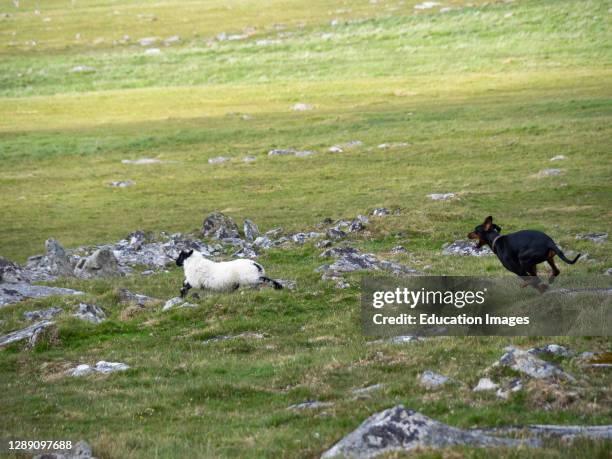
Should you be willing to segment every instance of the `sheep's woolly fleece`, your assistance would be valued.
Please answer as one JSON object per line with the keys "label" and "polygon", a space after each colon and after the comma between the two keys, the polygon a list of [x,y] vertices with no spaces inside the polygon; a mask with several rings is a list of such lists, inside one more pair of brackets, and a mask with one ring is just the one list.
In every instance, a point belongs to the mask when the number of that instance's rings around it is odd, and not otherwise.
{"label": "sheep's woolly fleece", "polygon": [[251,260],[241,259],[225,262],[214,262],[207,259],[198,251],[194,251],[192,255],[185,259],[184,266],[185,279],[193,288],[203,288],[218,291],[230,290],[239,286],[256,285],[261,283],[261,277],[266,275],[263,267]]}

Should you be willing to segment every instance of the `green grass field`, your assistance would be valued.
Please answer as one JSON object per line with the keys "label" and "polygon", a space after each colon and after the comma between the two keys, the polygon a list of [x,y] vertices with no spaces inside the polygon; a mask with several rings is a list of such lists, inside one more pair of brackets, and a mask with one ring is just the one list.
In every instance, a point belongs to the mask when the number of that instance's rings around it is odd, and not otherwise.
{"label": "green grass field", "polygon": [[[612,230],[612,0],[441,1],[433,10],[414,10],[417,1],[246,0],[198,1],[20,0],[18,9],[8,0],[0,6],[0,255],[20,263],[44,250],[44,240],[53,236],[68,248],[116,241],[135,229],[189,232],[198,230],[208,212],[219,210],[238,220],[250,217],[264,231],[281,225],[288,232],[314,228],[323,218],[350,218],[378,207],[401,208],[401,215],[375,221],[366,235],[350,236],[355,246],[437,275],[509,275],[494,258],[442,257],[442,244],[462,238],[489,214],[508,232],[528,228],[544,230],[566,249],[589,253],[587,261],[560,267],[563,275],[600,274],[612,265],[610,245],[574,239],[577,233]],[[463,428],[535,423],[611,424],[610,373],[563,365],[581,379],[579,399],[567,404],[533,384],[507,401],[470,392],[482,373],[510,342],[520,346],[557,342],[577,351],[612,350],[609,338],[452,338],[402,346],[367,345],[359,324],[359,274],[349,276],[353,287],[339,291],[316,272],[320,251],[310,242],[302,247],[270,250],[260,258],[271,276],[297,280],[297,290],[209,295],[197,307],[161,313],[159,305],[132,317],[117,300],[119,287],[165,299],[177,295],[183,272],[90,281],[67,279],[54,283],[87,291],[85,299],[106,309],[110,320],[95,326],[61,315],[55,330],[30,352],[15,344],[0,352],[0,438],[87,440],[100,458],[267,457],[316,457],[373,413],[400,403],[436,419]],[[538,450],[496,451],[498,457],[610,457],[610,443],[581,441],[568,446],[553,442]],[[22,311],[79,303],[69,298],[25,302],[0,309],[0,335],[25,325]],[[80,379],[61,376],[68,367],[100,360],[127,362],[132,368],[125,373]],[[416,377],[425,370],[438,371],[467,383],[431,393],[418,386]],[[239,340],[203,345],[204,338],[243,331],[265,332],[265,340]],[[491,451],[458,448],[444,453],[422,451],[423,457],[490,457]],[[309,399],[334,402],[332,409],[293,413],[286,406]],[[317,153],[307,158],[266,156],[272,148],[310,149]],[[386,389],[355,401],[349,390],[383,382]],[[160,55],[146,55],[138,39],[157,36]],[[156,158],[169,163],[142,166],[122,164],[122,159]],[[431,202],[427,193],[457,192],[458,200]],[[328,147],[354,140],[364,144],[335,154]],[[137,185],[123,189],[108,187],[110,181],[132,179]],[[536,178],[539,170],[561,168],[559,176]],[[389,255],[389,250],[400,243],[411,252],[406,255]],[[211,165],[209,157],[232,156],[228,163]],[[315,106],[307,112],[292,111],[296,102]],[[236,40],[216,40],[220,33],[246,36]],[[166,46],[162,40],[178,34],[181,42]],[[72,72],[76,66],[93,67],[91,72]],[[252,164],[241,161],[247,154],[258,158]],[[549,162],[556,155],[566,155],[565,161]]]}

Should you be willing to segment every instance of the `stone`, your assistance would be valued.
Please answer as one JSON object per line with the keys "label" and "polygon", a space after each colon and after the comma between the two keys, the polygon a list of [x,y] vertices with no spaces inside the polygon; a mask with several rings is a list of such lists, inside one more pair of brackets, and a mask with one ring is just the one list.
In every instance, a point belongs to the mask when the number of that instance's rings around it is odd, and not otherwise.
{"label": "stone", "polygon": [[71,69],[71,73],[83,73],[81,74],[95,73],[96,71],[97,70],[93,67],[84,65],[80,65],[76,66]]}
{"label": "stone", "polygon": [[610,268],[606,269],[603,273],[605,275],[607,275],[612,276],[612,268]]}
{"label": "stone", "polygon": [[232,254],[232,257],[243,258],[256,259],[258,256],[257,252],[249,245],[244,245],[242,248]]}
{"label": "stone", "polygon": [[577,240],[586,240],[599,244],[604,244],[608,237],[608,233],[600,232],[594,232],[592,233],[586,233],[578,234],[576,237]]}
{"label": "stone", "polygon": [[63,312],[63,309],[55,307],[52,307],[47,309],[42,310],[28,311],[23,313],[23,317],[27,320],[37,320],[44,319],[48,320],[59,314]]}
{"label": "stone", "polygon": [[57,240],[51,238],[46,240],[45,244],[46,252],[46,261],[48,268],[50,274],[54,276],[69,276],[73,275],[73,267],[68,256],[63,248]]}
{"label": "stone", "polygon": [[209,158],[208,161],[209,164],[220,164],[231,160],[232,159],[230,157],[220,156],[217,157]]}
{"label": "stone", "polygon": [[161,50],[158,48],[149,48],[144,51],[144,55],[147,56],[157,56],[162,54]]}
{"label": "stone", "polygon": [[273,241],[267,236],[258,236],[253,242],[253,246],[258,247],[265,249],[267,249],[273,247],[274,245]]}
{"label": "stone", "polygon": [[123,180],[121,181],[113,181],[109,183],[109,186],[113,187],[124,188],[130,187],[136,184],[133,180]]}
{"label": "stone", "polygon": [[177,306],[180,307],[197,307],[197,305],[190,303],[186,302],[183,298],[179,297],[174,297],[167,301],[166,302],[162,308],[162,311],[167,311]]}
{"label": "stone", "polygon": [[11,283],[28,282],[30,279],[26,272],[17,264],[10,261],[0,256],[0,283]]}
{"label": "stone", "polygon": [[404,247],[400,245],[393,247],[390,252],[390,253],[395,254],[404,254],[408,253],[408,250]]}
{"label": "stone", "polygon": [[539,425],[518,426],[481,429],[471,429],[472,432],[489,434],[502,435],[528,434],[533,436],[545,438],[552,437],[559,437],[563,440],[570,440],[578,437],[594,439],[612,439],[612,425],[581,426],[549,425]]}
{"label": "stone", "polygon": [[290,290],[294,290],[295,289],[297,285],[296,281],[283,279],[276,279],[276,281],[282,285],[284,289]]}
{"label": "stone", "polygon": [[437,201],[442,201],[449,200],[455,198],[456,194],[454,193],[432,193],[434,194],[430,194],[426,195],[432,200]]}
{"label": "stone", "polygon": [[231,217],[229,217],[220,212],[213,212],[207,216],[203,222],[201,234],[207,237],[212,237],[216,239],[235,238],[239,238],[238,227]]}
{"label": "stone", "polygon": [[430,371],[426,371],[420,375],[419,379],[420,385],[424,387],[429,390],[436,389],[442,386],[450,381],[450,378],[440,374]]}
{"label": "stone", "polygon": [[415,10],[424,10],[431,9],[439,5],[439,3],[434,1],[426,1],[419,4],[416,4],[414,7]]}
{"label": "stone", "polygon": [[17,330],[0,337],[0,347],[8,345],[22,340],[29,339],[36,333],[40,330],[44,329],[54,324],[54,321],[43,320],[27,327],[23,329]]}
{"label": "stone", "polygon": [[92,456],[92,449],[85,441],[81,440],[73,445],[70,450],[52,451],[47,451],[41,454],[38,454],[33,457],[33,459],[97,459]]}
{"label": "stone", "polygon": [[330,407],[334,404],[330,402],[323,402],[312,400],[307,401],[303,402],[289,406],[287,409],[292,410],[297,410],[316,409]]}
{"label": "stone", "polygon": [[360,388],[354,389],[350,392],[354,395],[359,396],[369,395],[370,393],[378,391],[383,389],[387,386],[384,384],[380,383]]}
{"label": "stone", "polygon": [[84,293],[76,290],[63,288],[33,285],[22,282],[20,283],[4,283],[0,284],[0,307],[10,304],[19,302],[27,298],[41,298],[50,296],[71,295],[80,295]]}
{"label": "stone", "polygon": [[557,155],[553,157],[549,160],[552,162],[564,160],[567,158],[563,155]]}
{"label": "stone", "polygon": [[469,240],[457,240],[452,243],[443,245],[442,255],[474,256],[478,257],[492,255],[493,253],[488,246],[483,246],[479,249],[476,248],[475,242]]}
{"label": "stone", "polygon": [[142,294],[135,293],[123,288],[119,290],[118,296],[120,301],[124,303],[134,303],[140,306],[144,306],[148,303],[159,301],[158,299],[147,296]]}
{"label": "stone", "polygon": [[533,355],[526,351],[510,346],[505,349],[506,353],[493,366],[506,366],[535,379],[562,379],[574,382],[575,378],[562,370],[555,365],[545,361]]}
{"label": "stone", "polygon": [[303,244],[308,240],[313,238],[317,238],[322,236],[322,234],[317,232],[307,232],[305,233],[297,233],[291,236],[291,239],[294,243],[299,244]]}
{"label": "stone", "polygon": [[249,219],[245,219],[243,224],[243,228],[245,239],[250,242],[254,242],[260,235],[259,229],[255,223]]}
{"label": "stone", "polygon": [[102,322],[106,319],[106,315],[102,309],[95,305],[83,303],[78,304],[78,311],[73,315],[79,319],[88,321],[92,323],[97,324]]}
{"label": "stone", "polygon": [[473,389],[474,392],[491,391],[497,390],[499,386],[490,379],[485,377],[486,378],[481,378],[478,383]]}
{"label": "stone", "polygon": [[116,276],[122,274],[119,270],[118,261],[113,252],[110,248],[102,248],[97,250],[91,255],[89,257],[80,259],[74,270],[75,276],[86,279],[97,277],[103,277]]}
{"label": "stone", "polygon": [[372,216],[378,217],[382,217],[386,216],[391,215],[391,212],[386,208],[375,208],[372,212]]}
{"label": "stone", "polygon": [[276,227],[278,228],[274,228],[266,232],[265,235],[271,238],[273,238],[281,235],[283,231],[284,230],[280,227]]}
{"label": "stone", "polygon": [[257,158],[253,156],[246,156],[242,161],[247,163],[256,161]]}
{"label": "stone", "polygon": [[341,239],[347,236],[347,234],[343,231],[339,229],[335,228],[331,228],[326,231],[326,237],[330,239],[335,240]]}
{"label": "stone", "polygon": [[436,449],[462,445],[477,447],[499,447],[538,446],[537,442],[530,440],[520,440],[501,438],[486,435],[452,427],[427,417],[420,413],[406,408],[401,404],[394,407],[375,414],[366,419],[357,429],[347,435],[322,455],[321,459],[341,458],[352,459],[372,458],[382,454],[389,454],[395,452],[404,452],[428,448]]}
{"label": "stone", "polygon": [[315,244],[317,248],[324,248],[331,247],[333,243],[332,242],[332,241],[326,239],[324,240],[319,241]]}
{"label": "stone", "polygon": [[164,39],[164,43],[166,46],[179,43],[181,41],[181,37],[178,35],[174,35]]}
{"label": "stone", "polygon": [[350,232],[360,232],[364,230],[365,226],[363,222],[357,219],[354,219],[350,224],[348,228],[349,233]]}
{"label": "stone", "polygon": [[231,340],[238,339],[264,339],[265,335],[261,333],[255,332],[243,332],[236,335],[220,335],[203,341],[202,344],[209,344],[218,342]]}
{"label": "stone", "polygon": [[555,356],[560,357],[568,357],[572,354],[568,349],[562,346],[555,344],[549,344],[544,346],[532,348],[527,351],[529,353],[535,355],[542,354],[546,354]]}
{"label": "stone", "polygon": [[146,37],[138,40],[138,44],[141,46],[145,47],[150,46],[158,42],[160,38],[156,37]]}
{"label": "stone", "polygon": [[563,171],[559,169],[553,168],[547,168],[549,169],[544,169],[537,173],[536,176],[538,178],[543,178],[553,176],[557,176],[561,175]]}
{"label": "stone", "polygon": [[164,162],[158,159],[148,158],[141,158],[139,159],[133,160],[125,159],[121,161],[124,164],[141,165],[156,164],[160,164]]}
{"label": "stone", "polygon": [[95,370],[100,373],[106,374],[118,371],[124,371],[130,368],[129,366],[123,363],[118,362],[114,362],[98,361],[95,367]]}
{"label": "stone", "polygon": [[96,370],[89,365],[85,364],[81,364],[76,367],[70,370],[69,370],[68,374],[71,376],[77,376],[75,377],[85,376],[94,372]]}
{"label": "stone", "polygon": [[334,153],[342,153],[343,151],[342,147],[341,147],[338,145],[334,145],[328,149],[329,152]]}
{"label": "stone", "polygon": [[296,103],[290,108],[294,111],[306,111],[313,110],[314,108],[314,106],[310,104],[302,103]]}
{"label": "stone", "polygon": [[316,153],[315,152],[310,150],[304,150],[302,151],[296,151],[295,154],[296,157],[307,157],[312,155]]}

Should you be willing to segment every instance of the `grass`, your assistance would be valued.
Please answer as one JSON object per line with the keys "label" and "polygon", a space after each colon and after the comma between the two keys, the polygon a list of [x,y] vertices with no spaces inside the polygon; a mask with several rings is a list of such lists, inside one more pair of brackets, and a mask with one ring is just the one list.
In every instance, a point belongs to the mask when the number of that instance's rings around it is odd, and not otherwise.
{"label": "grass", "polygon": [[[492,3],[449,1],[454,11],[414,11],[415,2],[237,1],[219,3],[68,1],[49,0],[43,4],[22,0],[19,9],[5,4],[0,30],[0,255],[21,262],[44,249],[44,240],[53,235],[66,247],[115,241],[135,229],[195,232],[208,212],[219,209],[238,220],[251,217],[263,230],[282,225],[289,232],[313,227],[324,218],[352,217],[380,206],[402,209],[401,215],[374,221],[367,235],[351,236],[357,246],[435,274],[507,275],[496,260],[441,257],[441,244],[460,238],[491,213],[507,232],[528,227],[547,231],[562,247],[589,253],[589,261],[561,267],[562,275],[599,274],[611,266],[609,242],[599,245],[575,239],[576,233],[610,230],[612,105],[609,1],[537,0]],[[102,458],[175,457],[315,457],[373,413],[399,403],[449,424],[464,427],[537,423],[610,424],[609,375],[564,361],[563,368],[580,377],[579,397],[573,403],[530,382],[525,391],[504,402],[470,392],[480,376],[510,342],[523,347],[551,342],[550,338],[452,338],[402,346],[366,345],[359,322],[359,273],[350,277],[352,288],[342,291],[320,280],[318,250],[310,245],[268,252],[260,259],[272,276],[297,280],[297,290],[210,295],[198,301],[199,308],[161,313],[158,305],[132,316],[117,299],[120,286],[163,299],[176,295],[181,282],[181,272],[96,281],[62,280],[56,284],[86,290],[86,300],[105,308],[110,320],[96,327],[63,315],[32,352],[16,344],[0,352],[2,424],[0,437],[87,440]],[[550,441],[541,451],[495,451],[501,457],[607,457],[610,442],[578,442],[568,447]],[[0,310],[2,333],[24,326],[23,311],[52,306],[73,307],[72,299],[31,300]],[[126,373],[77,379],[62,376],[67,367],[103,360],[127,362],[132,368]],[[429,368],[464,382],[433,394],[418,387],[416,376]],[[161,47],[161,56],[145,56],[136,39],[149,36],[164,38],[178,33],[180,44]],[[554,338],[575,351],[610,350],[609,338]],[[246,331],[264,332],[267,338],[202,344],[207,337]],[[291,412],[286,406],[311,398],[335,403],[323,412]],[[267,157],[268,149],[291,147],[317,151],[308,158]],[[386,387],[369,398],[355,400],[349,390],[383,382]],[[124,165],[120,160],[154,156],[169,163],[149,166]],[[363,144],[339,154],[327,153],[329,146],[359,139]],[[456,192],[460,199],[433,203],[427,193]],[[235,41],[215,41],[218,33],[240,34],[248,27],[249,38]],[[560,176],[537,179],[536,173],[552,166],[564,170]],[[108,181],[134,179],[135,187],[114,190]],[[482,457],[490,452],[460,448],[449,454]],[[234,158],[226,164],[209,165],[207,159],[223,154]],[[295,112],[290,109],[298,101],[315,105],[313,111]],[[394,257],[387,252],[400,243],[411,253]],[[95,73],[71,73],[78,64],[96,68]],[[568,159],[551,164],[550,158],[560,153]],[[245,155],[256,155],[255,163],[242,163]],[[441,457],[439,453],[423,451],[423,457]],[[129,33],[130,42],[113,43]]]}

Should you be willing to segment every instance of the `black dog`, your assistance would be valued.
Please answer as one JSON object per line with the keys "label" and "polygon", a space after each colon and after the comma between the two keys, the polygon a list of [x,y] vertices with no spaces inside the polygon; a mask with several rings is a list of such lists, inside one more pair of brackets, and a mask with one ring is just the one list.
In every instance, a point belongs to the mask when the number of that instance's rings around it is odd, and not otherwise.
{"label": "black dog", "polygon": [[525,230],[505,235],[500,234],[501,228],[493,223],[493,217],[489,216],[485,220],[483,224],[476,227],[474,231],[468,234],[469,239],[479,239],[476,248],[480,249],[485,244],[489,246],[499,259],[505,268],[526,280],[524,286],[531,285],[542,293],[547,289],[548,285],[542,284],[537,275],[536,265],[545,261],[552,267],[552,273],[548,283],[553,282],[560,272],[554,263],[553,256],[558,255],[560,259],[569,264],[574,264],[582,254],[577,255],[573,260],[569,260],[551,238],[543,232],[532,230]]}

